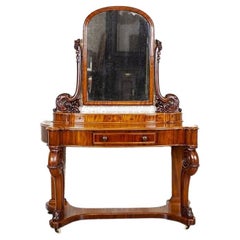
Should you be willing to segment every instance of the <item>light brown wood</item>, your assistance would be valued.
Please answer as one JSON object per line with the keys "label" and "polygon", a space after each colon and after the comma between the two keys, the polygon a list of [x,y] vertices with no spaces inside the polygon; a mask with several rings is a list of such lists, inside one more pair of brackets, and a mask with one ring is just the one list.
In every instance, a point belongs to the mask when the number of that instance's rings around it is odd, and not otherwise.
{"label": "light brown wood", "polygon": [[[195,224],[195,218],[189,205],[188,195],[190,178],[196,171],[199,165],[196,151],[197,145],[197,127],[183,127],[177,122],[175,127],[156,127],[156,123],[150,126],[146,123],[142,122],[133,122],[129,123],[125,122],[125,117],[117,118],[115,123],[111,115],[109,115],[111,122],[102,122],[108,116],[87,115],[81,114],[81,119],[98,119],[100,122],[87,122],[64,124],[69,115],[64,113],[55,115],[56,122],[42,122],[42,140],[48,144],[50,150],[48,166],[52,177],[52,197],[47,204],[48,211],[53,214],[53,219],[49,222],[53,228],[57,229],[73,221],[86,219],[105,218],[163,218],[178,221],[188,226]],[[117,209],[113,208],[107,209],[89,209],[73,207],[66,202],[64,192],[65,146],[83,146],[100,147],[123,146],[129,147],[134,146],[170,146],[172,149],[172,195],[165,206],[149,208],[133,208]],[[74,119],[79,120],[78,114]],[[118,120],[123,118],[123,123]],[[168,120],[170,116],[165,116]],[[166,125],[162,122],[161,124]]]}
{"label": "light brown wood", "polygon": [[[189,219],[184,217],[182,217],[181,213],[180,206],[173,208],[171,202],[169,202],[164,206],[160,207],[138,208],[79,208],[71,206],[68,202],[65,202],[64,209],[64,218],[58,221],[50,220],[50,224],[54,229],[58,229],[64,226],[70,222],[81,220],[94,219],[113,219],[136,218],[162,218],[177,221],[182,223],[188,226],[192,225],[196,222],[194,218]],[[54,206],[47,206],[48,209],[54,208]]]}
{"label": "light brown wood", "polygon": [[[154,34],[153,23],[149,16],[140,10],[128,7],[109,7],[95,11],[88,16],[84,24],[84,32],[83,41],[79,40],[75,40],[75,46],[77,58],[77,77],[76,90],[73,96],[69,94],[65,93],[59,95],[56,100],[56,107],[53,114],[53,121],[46,121],[41,123],[41,138],[49,147],[48,167],[51,177],[51,196],[46,205],[47,209],[52,215],[50,222],[50,226],[56,230],[74,221],[86,219],[131,218],[162,218],[177,221],[184,224],[188,227],[195,224],[195,218],[189,203],[189,186],[191,176],[195,174],[199,165],[198,155],[196,151],[198,144],[198,126],[188,127],[182,125],[182,114],[179,105],[179,99],[173,94],[168,94],[164,97],[160,92],[160,88],[158,80],[160,52],[162,48],[160,40],[154,41]],[[171,148],[172,168],[172,194],[164,206],[158,206],[147,208],[83,208],[71,206],[67,201],[65,197],[65,174],[66,148],[71,146],[80,147],[132,147],[167,146]],[[149,99],[146,101],[88,101],[87,96],[88,87],[87,84],[87,26],[92,17],[98,14],[108,10],[115,11],[128,11],[137,13],[144,17],[146,21],[150,26],[149,59]],[[132,105],[136,106],[143,105],[145,106],[151,104],[156,108],[155,112],[147,113],[85,113],[81,112],[81,108],[84,104],[97,106],[104,105]]]}

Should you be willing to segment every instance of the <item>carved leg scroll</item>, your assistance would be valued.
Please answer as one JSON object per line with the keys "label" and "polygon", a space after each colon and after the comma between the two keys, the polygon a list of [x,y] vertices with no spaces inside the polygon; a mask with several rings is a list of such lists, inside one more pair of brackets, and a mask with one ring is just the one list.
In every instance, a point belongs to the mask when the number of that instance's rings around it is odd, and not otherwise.
{"label": "carved leg scroll", "polygon": [[195,147],[189,147],[191,146],[184,148],[184,155],[182,167],[181,180],[181,213],[183,217],[194,220],[194,216],[192,210],[189,206],[188,192],[189,190],[190,177],[195,174],[199,166],[199,162],[198,155],[196,151]]}
{"label": "carved leg scroll", "polygon": [[65,158],[65,147],[51,146],[50,145],[50,150],[48,162],[48,166],[51,176],[52,197],[50,201],[48,202],[47,207],[50,213],[54,214],[53,215],[52,221],[57,221],[63,218],[64,202],[64,180]]}

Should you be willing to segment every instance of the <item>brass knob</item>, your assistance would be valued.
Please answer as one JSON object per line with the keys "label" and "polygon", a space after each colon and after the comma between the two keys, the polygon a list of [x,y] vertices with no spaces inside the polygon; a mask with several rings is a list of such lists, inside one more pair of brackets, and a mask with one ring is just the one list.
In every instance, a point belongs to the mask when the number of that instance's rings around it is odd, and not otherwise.
{"label": "brass knob", "polygon": [[108,138],[107,136],[102,136],[102,140],[103,142],[107,142]]}
{"label": "brass knob", "polygon": [[142,141],[145,142],[149,139],[148,138],[147,136],[142,136]]}

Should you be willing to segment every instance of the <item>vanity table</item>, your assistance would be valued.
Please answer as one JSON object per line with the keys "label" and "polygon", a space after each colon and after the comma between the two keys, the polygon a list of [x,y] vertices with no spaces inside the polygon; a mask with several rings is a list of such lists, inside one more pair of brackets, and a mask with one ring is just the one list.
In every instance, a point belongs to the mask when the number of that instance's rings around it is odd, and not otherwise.
{"label": "vanity table", "polygon": [[[56,99],[56,106],[53,111],[53,120],[42,122],[41,127],[42,141],[48,144],[49,150],[48,167],[51,177],[51,197],[46,205],[48,212],[53,215],[49,225],[57,231],[65,225],[77,220],[90,219],[131,218],[162,218],[181,222],[188,227],[196,223],[188,197],[190,178],[197,171],[199,164],[198,155],[196,151],[198,130],[197,126],[190,127],[182,125],[182,113],[179,107],[179,98],[173,94],[162,95],[160,91],[159,78],[159,67],[160,54],[162,47],[161,42],[154,39],[154,26],[150,17],[142,11],[133,7],[115,6],[98,9],[87,16],[83,28],[83,40],[76,40],[74,46],[76,51],[77,71],[77,80],[75,93],[71,95],[67,93],[60,94]],[[172,167],[172,194],[166,205],[147,208],[84,208],[72,206],[65,198],[64,188],[66,147],[105,147],[107,152],[109,147],[134,147],[167,146],[171,147]]]}

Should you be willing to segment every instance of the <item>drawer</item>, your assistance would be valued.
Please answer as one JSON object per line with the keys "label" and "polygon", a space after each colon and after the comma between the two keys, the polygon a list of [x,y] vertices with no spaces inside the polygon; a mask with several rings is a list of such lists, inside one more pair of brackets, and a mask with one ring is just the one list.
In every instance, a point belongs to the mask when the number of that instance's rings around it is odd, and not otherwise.
{"label": "drawer", "polygon": [[127,133],[124,132],[120,133],[93,133],[93,144],[96,145],[142,145],[155,144],[156,142],[156,133],[152,132],[148,132],[146,133],[142,132],[136,133]]}

